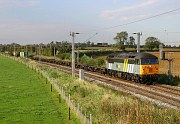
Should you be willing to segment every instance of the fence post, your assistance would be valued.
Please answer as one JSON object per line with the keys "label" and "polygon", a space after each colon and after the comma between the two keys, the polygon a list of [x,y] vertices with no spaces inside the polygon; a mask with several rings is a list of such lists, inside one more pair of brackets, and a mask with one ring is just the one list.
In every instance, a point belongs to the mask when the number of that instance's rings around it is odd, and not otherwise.
{"label": "fence post", "polygon": [[51,93],[52,91],[52,83],[51,85]]}
{"label": "fence post", "polygon": [[61,93],[63,96],[62,92],[63,94],[63,87],[61,87]]}
{"label": "fence post", "polygon": [[64,96],[65,101],[66,100],[65,89],[63,94]]}
{"label": "fence post", "polygon": [[61,97],[59,93],[59,103],[61,103]]}
{"label": "fence post", "polygon": [[69,113],[68,111],[69,119],[70,121],[70,106],[69,108]]}
{"label": "fence post", "polygon": [[76,102],[74,100],[74,110],[76,110]]}
{"label": "fence post", "polygon": [[80,107],[78,102],[78,105],[77,112],[79,116],[79,107]]}
{"label": "fence post", "polygon": [[82,111],[82,107],[81,106],[80,113],[80,117],[82,120],[83,116]]}
{"label": "fence post", "polygon": [[69,107],[70,105],[70,95],[69,93],[68,101]]}
{"label": "fence post", "polygon": [[90,124],[92,124],[92,114],[90,114]]}
{"label": "fence post", "polygon": [[84,123],[86,124],[87,123],[86,118],[86,113],[85,111],[84,119]]}

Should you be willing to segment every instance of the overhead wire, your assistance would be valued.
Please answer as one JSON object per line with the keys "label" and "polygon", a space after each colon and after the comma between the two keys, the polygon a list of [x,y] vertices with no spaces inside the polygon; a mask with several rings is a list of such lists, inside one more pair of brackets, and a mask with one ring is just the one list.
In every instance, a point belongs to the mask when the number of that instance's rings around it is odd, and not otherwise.
{"label": "overhead wire", "polygon": [[178,8],[168,11],[166,11],[166,12],[155,15],[145,18],[133,21],[126,23],[122,24],[109,27],[98,29],[92,30],[95,31],[100,31],[107,30],[119,27],[124,26],[135,23],[139,22],[153,18],[164,15],[170,13],[180,10],[180,8]]}
{"label": "overhead wire", "polygon": [[[154,18],[167,14],[180,10],[180,6],[179,8],[173,9],[169,11],[168,11],[158,14],[152,16],[137,20],[122,24],[109,27],[102,28],[86,31],[83,32],[83,31],[79,33],[84,34],[85,32],[85,34],[89,32],[99,32],[112,29],[115,28],[125,26],[139,22]],[[169,33],[180,33],[180,32],[166,32]],[[93,37],[98,34],[100,33],[96,33],[96,34],[91,37]],[[164,32],[160,32],[158,33],[162,33]]]}

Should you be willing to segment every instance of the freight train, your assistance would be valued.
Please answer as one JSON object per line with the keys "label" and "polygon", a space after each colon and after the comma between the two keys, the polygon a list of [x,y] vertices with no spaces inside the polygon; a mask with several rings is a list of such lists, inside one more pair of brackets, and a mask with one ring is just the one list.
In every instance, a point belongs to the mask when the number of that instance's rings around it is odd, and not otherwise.
{"label": "freight train", "polygon": [[158,77],[159,71],[159,65],[158,58],[155,56],[151,54],[147,53],[122,53],[118,54],[112,54],[107,57],[106,66],[107,73],[110,75],[114,75],[114,76],[141,83],[151,83],[156,82]]}
{"label": "freight train", "polygon": [[[89,66],[76,63],[75,66],[77,68],[83,69],[87,71],[89,71],[98,72],[102,74],[116,77],[124,79],[129,80],[136,82],[141,83],[151,84],[157,81],[159,72],[159,65],[158,58],[155,56],[151,54],[147,53],[115,53],[108,55],[106,61],[106,68],[104,68],[93,66]],[[31,57],[31,59],[45,61],[43,62],[48,62],[71,67],[71,63],[70,61],[66,61],[51,59],[40,58],[40,59],[37,57]]]}

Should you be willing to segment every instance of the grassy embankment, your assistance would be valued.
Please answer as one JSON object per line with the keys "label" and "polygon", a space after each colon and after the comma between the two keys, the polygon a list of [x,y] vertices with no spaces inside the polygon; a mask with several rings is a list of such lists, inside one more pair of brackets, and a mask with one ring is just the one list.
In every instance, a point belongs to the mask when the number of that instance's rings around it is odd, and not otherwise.
{"label": "grassy embankment", "polygon": [[[146,124],[179,124],[180,122],[180,111],[166,108],[161,108],[148,102],[143,102],[137,99],[132,96],[126,95],[122,93],[110,90],[110,89],[90,83],[89,83],[85,81],[81,81],[76,78],[72,78],[70,74],[65,73],[37,64],[35,65],[39,66],[42,70],[48,72],[49,76],[52,77],[58,81],[56,82],[60,82],[60,85],[63,86],[66,91],[66,95],[71,94],[71,98],[78,104],[79,102],[83,112],[86,112],[86,115],[89,115],[89,113],[92,113],[94,123],[111,124],[109,123],[116,124],[125,124],[123,123],[132,124],[137,124],[141,123]],[[33,61],[31,64],[35,64]]]}
{"label": "grassy embankment", "polygon": [[1,124],[6,123],[41,123],[66,124],[67,123],[71,124],[80,123],[80,122],[76,117],[74,113],[71,113],[71,119],[69,122],[68,117],[68,107],[64,100],[62,100],[60,104],[57,97],[59,95],[55,92],[51,92],[50,89],[50,85],[45,83],[45,79],[43,78],[32,70],[29,69],[24,65],[10,59],[0,56],[0,111],[0,122]]}

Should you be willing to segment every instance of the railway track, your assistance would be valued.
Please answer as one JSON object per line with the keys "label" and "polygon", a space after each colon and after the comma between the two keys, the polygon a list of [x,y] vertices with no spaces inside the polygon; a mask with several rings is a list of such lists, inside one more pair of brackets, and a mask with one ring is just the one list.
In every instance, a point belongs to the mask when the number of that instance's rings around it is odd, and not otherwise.
{"label": "railway track", "polygon": [[[175,109],[180,110],[180,88],[178,87],[156,84],[158,85],[146,85],[137,83],[130,81],[120,79],[115,77],[111,77],[106,75],[100,74],[96,72],[95,73],[93,72],[85,71],[85,79],[91,81],[89,82],[104,84],[102,85],[107,86],[115,90],[119,91],[136,96],[142,100],[147,100],[156,104],[163,107],[167,107]],[[51,63],[43,62],[41,62],[41,63],[66,72],[71,72],[71,67],[64,66]],[[80,74],[79,73],[79,71],[77,68],[76,70],[76,75]]]}

